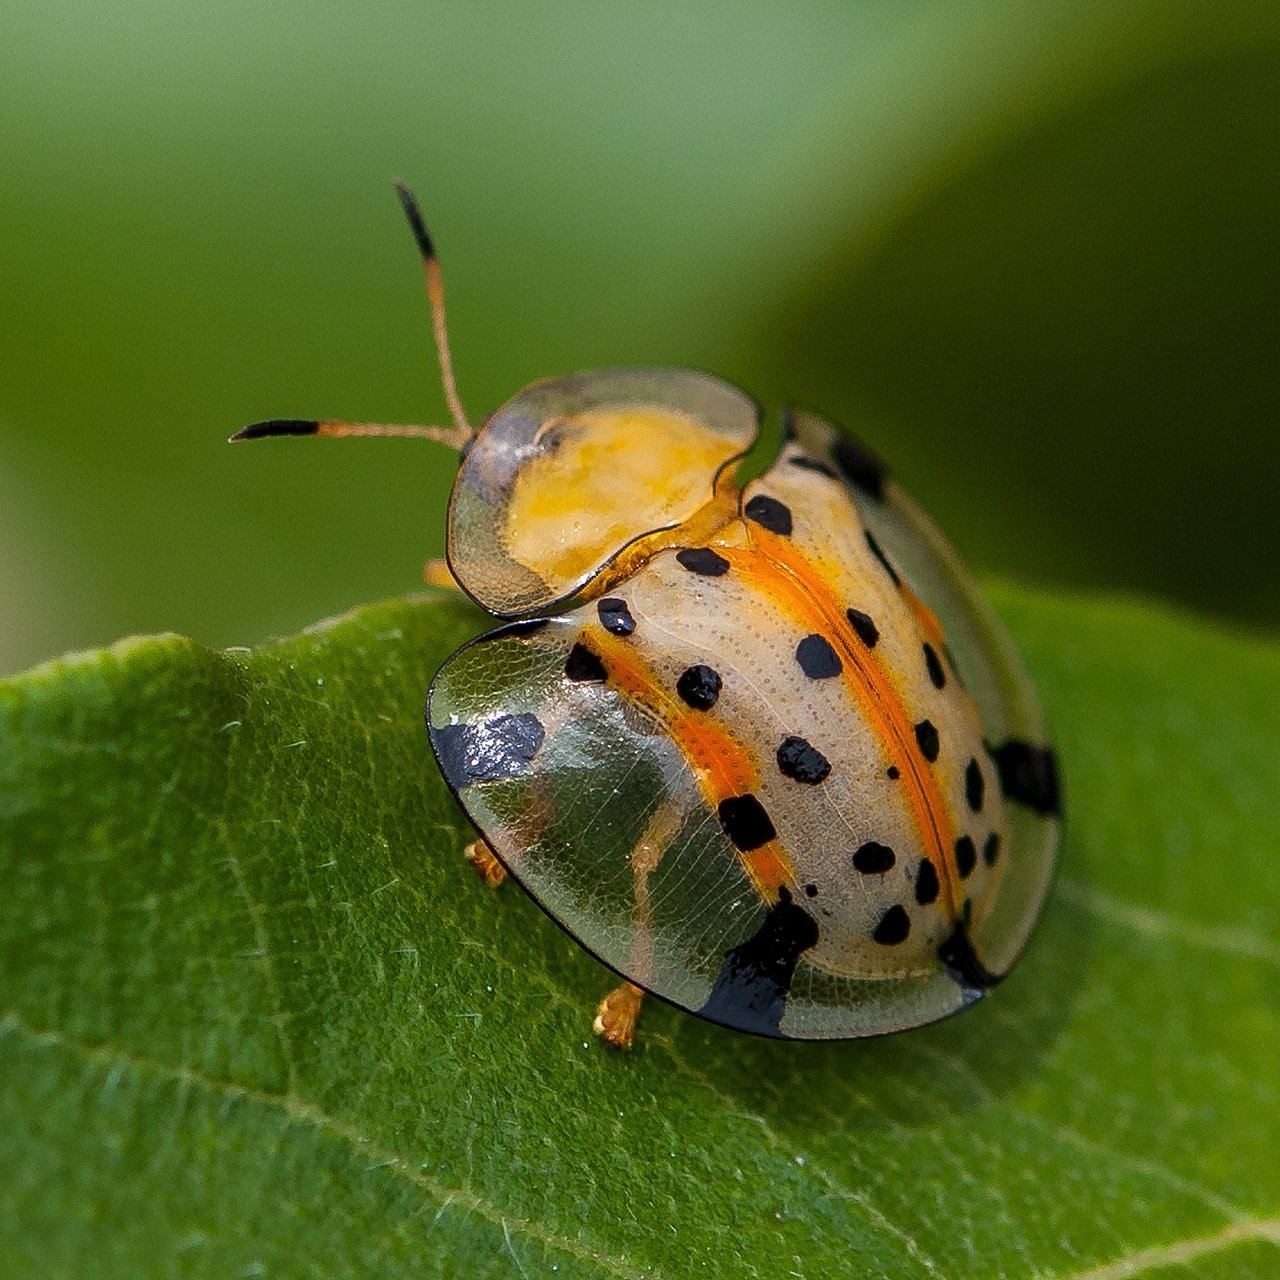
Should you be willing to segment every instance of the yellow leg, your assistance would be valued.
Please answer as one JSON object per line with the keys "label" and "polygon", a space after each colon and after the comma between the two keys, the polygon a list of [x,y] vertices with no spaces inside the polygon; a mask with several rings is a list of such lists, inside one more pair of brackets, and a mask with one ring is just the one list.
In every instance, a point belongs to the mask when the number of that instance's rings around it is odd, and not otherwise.
{"label": "yellow leg", "polygon": [[636,1025],[641,1009],[644,996],[642,989],[629,982],[624,981],[600,1001],[593,1025],[594,1032],[614,1048],[629,1049],[633,1044]]}
{"label": "yellow leg", "polygon": [[486,843],[482,839],[477,839],[466,846],[463,851],[465,858],[490,888],[496,888],[502,884],[507,874],[505,869]]}
{"label": "yellow leg", "polygon": [[442,559],[430,559],[424,565],[422,575],[424,583],[428,585],[460,591],[461,589],[448,566],[447,562]]}

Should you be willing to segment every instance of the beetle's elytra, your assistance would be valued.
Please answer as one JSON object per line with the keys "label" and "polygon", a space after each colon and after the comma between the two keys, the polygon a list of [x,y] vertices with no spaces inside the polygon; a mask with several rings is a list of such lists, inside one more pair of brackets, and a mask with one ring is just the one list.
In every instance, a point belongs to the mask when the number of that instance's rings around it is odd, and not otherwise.
{"label": "beetle's elytra", "polygon": [[602,1002],[596,1026],[612,1043],[629,1044],[643,991],[725,1026],[768,1036],[826,1040],[880,1034],[934,1021],[979,998],[1012,967],[1038,915],[1052,871],[1060,809],[1056,769],[1033,690],[1006,635],[947,544],[874,455],[815,413],[788,411],[781,450],[765,472],[741,484],[738,465],[756,441],[762,414],[745,393],[707,374],[681,369],[613,369],[544,380],[526,388],[472,431],[453,390],[437,261],[411,196],[400,191],[423,253],[453,428],[385,427],[305,420],[256,424],[240,434],[419,434],[462,448],[446,525],[448,566],[458,585],[505,624],[465,646],[439,669],[427,699],[427,729],[440,769],[482,837],[469,856],[494,884],[507,869],[571,935],[627,981]]}

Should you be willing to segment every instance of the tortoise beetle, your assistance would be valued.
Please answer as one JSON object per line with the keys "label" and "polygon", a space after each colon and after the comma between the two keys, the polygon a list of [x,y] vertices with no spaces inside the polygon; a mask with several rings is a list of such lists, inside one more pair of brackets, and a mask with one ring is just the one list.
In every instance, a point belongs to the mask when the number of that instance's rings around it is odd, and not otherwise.
{"label": "tortoise beetle", "polygon": [[1053,869],[1060,814],[1058,775],[1035,694],[1009,638],[947,543],[874,454],[815,412],[786,410],[781,452],[755,479],[738,479],[763,421],[759,406],[738,388],[700,371],[625,367],[547,379],[527,387],[472,430],[453,385],[439,265],[413,195],[396,184],[423,260],[451,428],[295,420],[258,422],[232,437],[410,435],[441,441],[461,450],[447,517],[447,565],[432,576],[452,581],[504,624],[463,646],[436,673],[426,703],[427,734],[442,773],[480,835],[467,856],[494,886],[509,872],[551,917],[624,981],[601,1002],[594,1026],[611,1044],[630,1045],[644,992],[729,1028],[778,1038],[839,1039],[881,1034],[935,1021],[981,998],[1016,962],[1039,913]]}

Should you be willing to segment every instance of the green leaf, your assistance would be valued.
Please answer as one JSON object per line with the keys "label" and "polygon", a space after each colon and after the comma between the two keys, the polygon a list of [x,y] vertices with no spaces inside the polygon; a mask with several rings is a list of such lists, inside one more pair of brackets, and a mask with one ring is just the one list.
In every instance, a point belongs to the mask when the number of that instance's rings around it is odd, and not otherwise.
{"label": "green leaf", "polygon": [[215,653],[173,636],[145,639],[41,668],[0,688],[0,1078],[0,1237],[6,1274],[38,1276],[949,1277],[1258,1277],[1280,1273],[1280,876],[1280,651],[1133,604],[1061,601],[1003,590],[996,597],[1041,683],[1064,763],[1069,822],[1060,878],[1027,957],[991,1000],[948,1023],[881,1041],[835,1045],[759,1042],[652,1005],[631,1056],[608,1053],[589,1034],[591,1008],[611,980],[514,887],[488,892],[459,857],[467,834],[433,767],[421,727],[422,692],[435,665],[481,622],[471,607],[442,596],[375,606],[267,649]]}

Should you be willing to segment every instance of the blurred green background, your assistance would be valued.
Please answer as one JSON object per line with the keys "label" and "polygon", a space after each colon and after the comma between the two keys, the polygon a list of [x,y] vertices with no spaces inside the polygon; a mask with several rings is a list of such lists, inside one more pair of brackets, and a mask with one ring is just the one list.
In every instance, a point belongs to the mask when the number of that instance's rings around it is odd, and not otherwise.
{"label": "blurred green background", "polygon": [[1047,583],[1147,591],[1260,625],[1280,621],[1280,430],[1280,91],[1280,5],[1066,0],[796,4],[447,4],[113,3],[4,5],[0,73],[0,671],[135,630],[178,629],[210,642],[249,642],[416,583],[423,558],[440,551],[448,455],[414,442],[284,442],[228,449],[228,431],[259,416],[323,415],[433,421],[443,414],[414,254],[388,184],[399,174],[415,183],[443,251],[461,392],[474,417],[538,375],[609,363],[685,362],[725,373],[774,406],[789,396],[828,411],[872,439],[978,567]]}

